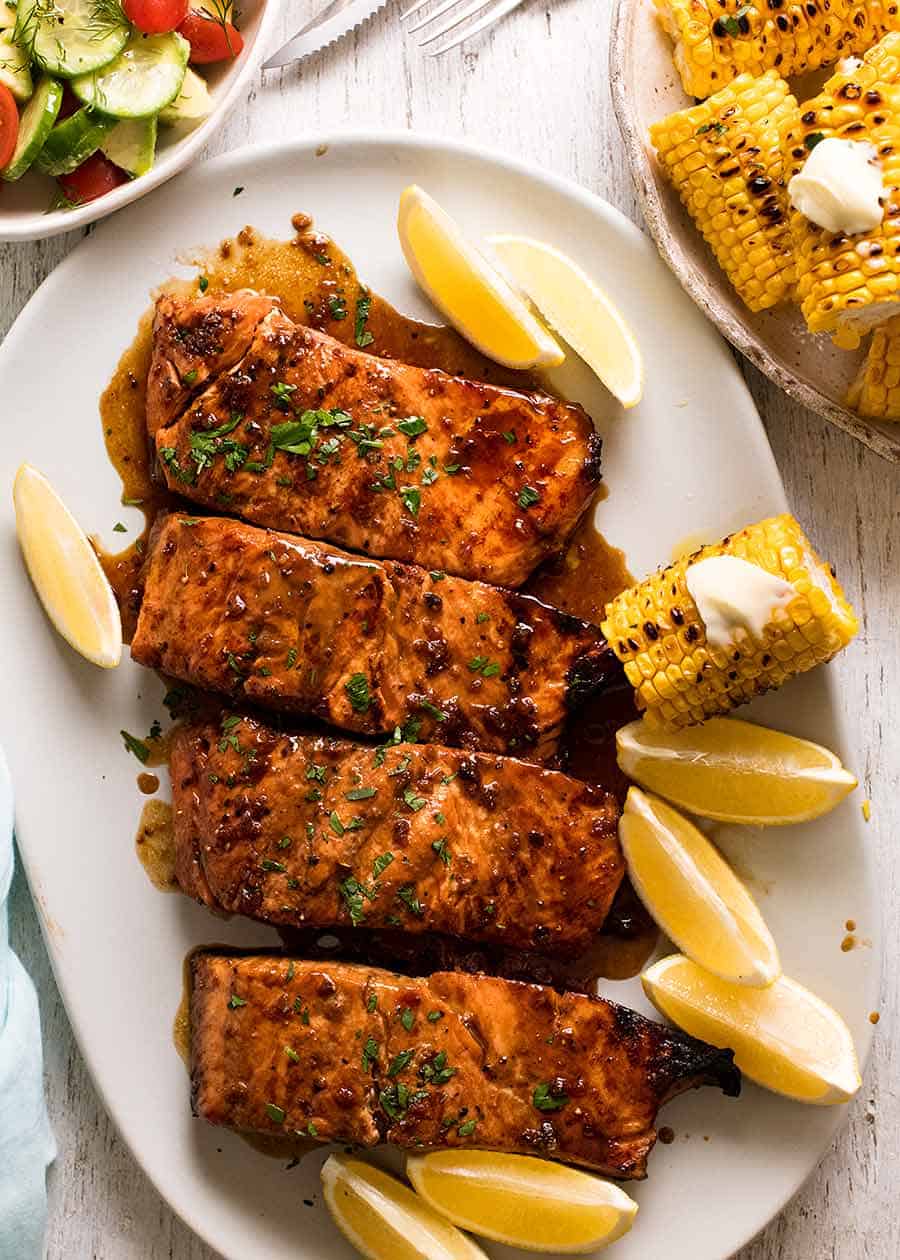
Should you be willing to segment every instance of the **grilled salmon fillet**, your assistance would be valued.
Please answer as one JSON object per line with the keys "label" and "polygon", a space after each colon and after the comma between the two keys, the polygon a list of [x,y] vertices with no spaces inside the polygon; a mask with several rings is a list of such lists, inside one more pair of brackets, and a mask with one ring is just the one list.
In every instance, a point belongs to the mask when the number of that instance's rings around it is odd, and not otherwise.
{"label": "grilled salmon fillet", "polygon": [[410,725],[423,739],[544,759],[552,755],[567,708],[605,685],[625,685],[623,671],[598,629],[524,595],[390,561],[367,561],[318,544],[228,519],[171,514],[160,521],[149,542],[142,601],[131,650],[134,660],[185,681],[258,705],[310,714],[344,730],[373,735]]}
{"label": "grilled salmon fillet", "polygon": [[243,292],[193,300],[166,295],[157,301],[146,419],[169,487],[199,504],[224,509],[255,523],[280,528],[379,557],[391,558],[510,586],[519,586],[543,558],[562,549],[600,481],[600,442],[584,409],[542,394],[522,392],[374,357],[289,320],[270,297]]}
{"label": "grilled salmon fillet", "polygon": [[302,1135],[369,1146],[385,1141],[407,1148],[472,1147],[549,1156],[619,1178],[643,1178],[659,1105],[688,1088],[711,1083],[736,1096],[741,1082],[730,1051],[719,1050],[602,999],[479,975],[440,972],[422,980],[353,964],[320,964],[271,956],[230,956],[200,951],[191,957],[191,1075],[194,1112],[212,1123],[250,1132]]}
{"label": "grilled salmon fillet", "polygon": [[418,744],[374,748],[321,736],[282,734],[252,718],[226,714],[220,721],[179,728],[170,754],[178,880],[184,890],[214,908],[292,927],[397,927],[412,933],[433,932],[567,956],[585,952],[602,925],[625,871],[617,837],[618,806],[608,793],[559,773],[507,757]]}

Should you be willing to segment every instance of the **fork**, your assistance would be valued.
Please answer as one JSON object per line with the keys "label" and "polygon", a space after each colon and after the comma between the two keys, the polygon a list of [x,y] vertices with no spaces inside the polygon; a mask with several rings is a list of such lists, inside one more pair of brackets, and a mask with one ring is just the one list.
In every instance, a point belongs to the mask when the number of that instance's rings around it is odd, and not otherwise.
{"label": "fork", "polygon": [[[419,47],[426,47],[453,31],[457,31],[453,38],[438,47],[428,50],[431,56],[440,56],[488,27],[518,7],[522,0],[441,0],[437,7],[425,16],[421,16],[408,30],[411,35],[432,26],[419,42]],[[420,13],[432,0],[418,0],[401,15],[401,21],[405,21]],[[446,16],[446,20],[440,22],[436,28],[431,25]]]}

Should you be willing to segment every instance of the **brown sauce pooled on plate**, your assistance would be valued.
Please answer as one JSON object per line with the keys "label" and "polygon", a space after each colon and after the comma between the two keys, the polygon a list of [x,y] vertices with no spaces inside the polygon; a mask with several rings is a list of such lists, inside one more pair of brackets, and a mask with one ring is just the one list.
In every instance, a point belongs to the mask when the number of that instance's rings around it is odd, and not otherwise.
{"label": "brown sauce pooled on plate", "polygon": [[[197,269],[197,280],[172,280],[160,288],[199,295],[249,288],[277,296],[287,316],[375,355],[520,388],[541,387],[536,377],[502,368],[479,353],[450,328],[429,325],[403,315],[363,285],[349,257],[327,237],[316,231],[307,215],[293,217],[294,237],[285,241],[269,239],[250,227],[189,260]],[[120,554],[97,551],[121,606],[126,643],[131,640],[139,602],[139,577],[148,535],[157,513],[180,503],[154,474],[152,455],[145,427],[145,390],[151,350],[151,311],[141,319],[135,340],[125,351],[99,404],[108,454],[122,481],[124,503],[142,508],[146,526],[141,538]],[[609,545],[593,526],[593,509],[589,509],[564,554],[540,567],[524,589],[540,598],[593,623],[601,620],[605,603],[632,582],[623,553]],[[481,950],[467,952],[525,978],[534,978],[585,989],[599,976],[617,979],[636,974],[654,947],[658,935],[626,883],[596,947],[570,969],[542,962],[485,959]],[[623,796],[627,786],[615,764],[614,730],[635,716],[630,690],[588,704],[570,721],[562,741],[562,763],[569,772]],[[149,877],[167,891],[175,885],[170,806],[148,801],[141,819],[137,848]],[[168,756],[168,738],[150,741],[148,765],[164,765]],[[468,951],[460,944],[454,948],[459,959]],[[393,943],[384,963],[397,949]]]}
{"label": "brown sauce pooled on plate", "polygon": [[144,772],[137,774],[137,784],[140,791],[146,795],[152,795],[157,791],[160,785],[160,781],[157,775],[151,773]]}
{"label": "brown sauce pooled on plate", "polygon": [[144,805],[135,842],[137,854],[150,880],[159,891],[170,892],[180,891],[175,875],[175,847],[172,809],[171,805],[163,801],[151,800]]}

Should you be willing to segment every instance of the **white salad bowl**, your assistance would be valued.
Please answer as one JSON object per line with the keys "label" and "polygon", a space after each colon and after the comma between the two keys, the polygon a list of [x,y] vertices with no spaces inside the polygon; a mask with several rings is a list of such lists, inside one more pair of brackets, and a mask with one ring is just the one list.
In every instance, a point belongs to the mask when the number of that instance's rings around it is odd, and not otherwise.
{"label": "white salad bowl", "polygon": [[213,101],[213,109],[210,116],[192,128],[185,124],[160,129],[156,160],[150,171],[81,206],[67,209],[51,209],[56,182],[51,178],[33,170],[14,183],[3,184],[0,190],[0,241],[29,241],[50,237],[88,225],[137,200],[178,173],[191,162],[222,123],[256,73],[269,46],[271,34],[279,16],[283,0],[242,0],[240,27],[245,46],[239,58],[203,68]]}

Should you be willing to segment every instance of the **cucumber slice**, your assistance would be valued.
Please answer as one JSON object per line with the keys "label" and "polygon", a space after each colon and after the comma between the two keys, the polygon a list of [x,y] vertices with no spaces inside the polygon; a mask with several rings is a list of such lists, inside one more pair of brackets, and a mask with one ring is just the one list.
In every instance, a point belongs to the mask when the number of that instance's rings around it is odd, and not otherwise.
{"label": "cucumber slice", "polygon": [[18,180],[33,164],[41,152],[58,114],[63,96],[62,84],[52,78],[44,77],[39,81],[31,99],[21,114],[16,149],[8,165],[0,171],[0,177],[8,181]]}
{"label": "cucumber slice", "polygon": [[36,167],[45,173],[54,176],[71,173],[98,149],[116,124],[116,120],[83,107],[51,129],[37,159]]}
{"label": "cucumber slice", "polygon": [[174,125],[184,122],[196,123],[210,115],[213,105],[206,80],[188,66],[179,95],[159,113],[159,121],[166,125]]}
{"label": "cucumber slice", "polygon": [[49,73],[66,78],[91,72],[109,63],[119,54],[129,38],[131,27],[125,20],[119,0],[55,0],[49,5],[46,0],[19,0],[16,34],[19,44],[33,52],[33,59]]}
{"label": "cucumber slice", "polygon": [[27,53],[17,45],[13,37],[13,31],[7,29],[0,32],[0,81],[7,86],[17,102],[23,103],[29,100],[32,94],[33,88]]}
{"label": "cucumber slice", "polygon": [[133,177],[141,176],[153,167],[155,157],[157,133],[157,116],[119,121],[100,146],[101,150],[107,158]]}
{"label": "cucumber slice", "polygon": [[157,114],[177,97],[184,81],[190,49],[188,42],[175,31],[167,34],[147,36],[135,33],[115,60],[95,73],[78,77],[72,81],[73,90],[84,103],[115,117],[127,119],[145,117]]}

